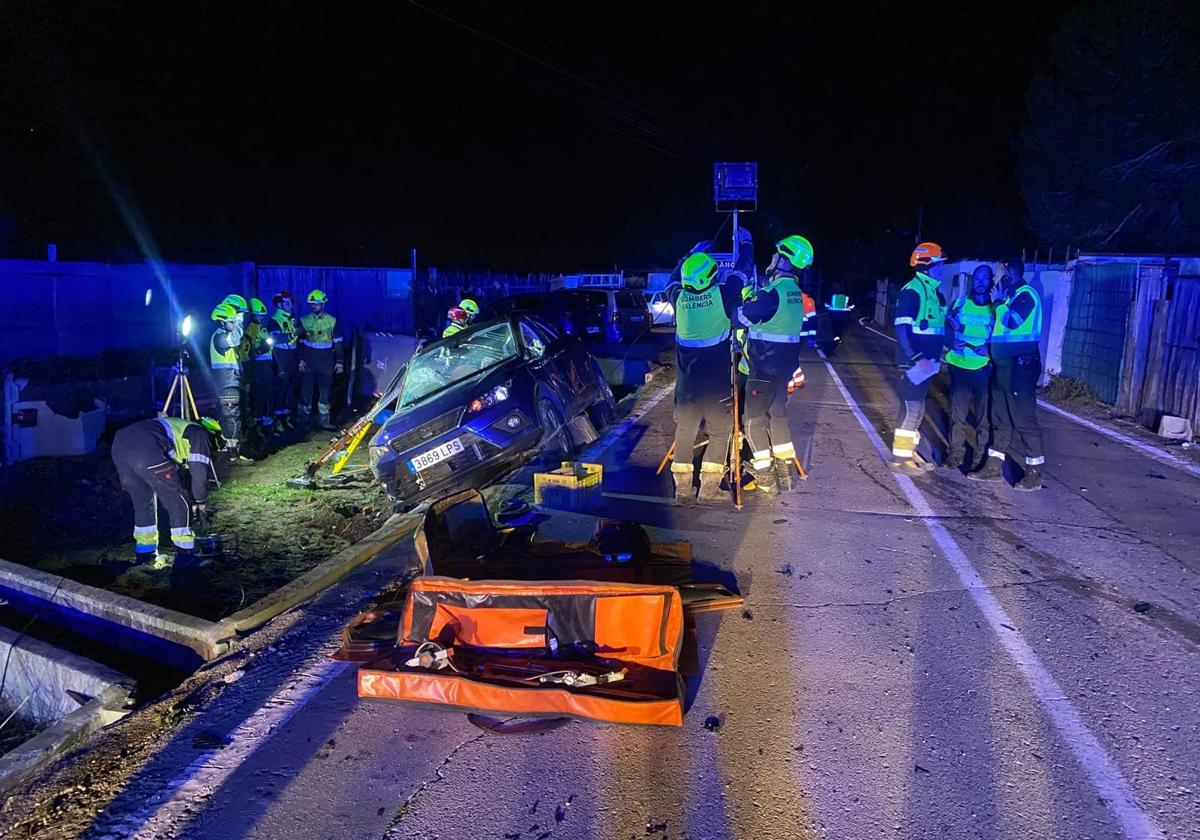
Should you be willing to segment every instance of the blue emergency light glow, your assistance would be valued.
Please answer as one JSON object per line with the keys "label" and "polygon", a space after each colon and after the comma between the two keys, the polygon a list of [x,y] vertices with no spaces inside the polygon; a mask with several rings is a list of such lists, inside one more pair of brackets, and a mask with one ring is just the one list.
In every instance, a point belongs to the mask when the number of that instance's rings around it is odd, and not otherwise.
{"label": "blue emergency light glow", "polygon": [[191,316],[187,315],[183,319],[180,326],[181,335],[186,338],[190,335],[193,325]]}

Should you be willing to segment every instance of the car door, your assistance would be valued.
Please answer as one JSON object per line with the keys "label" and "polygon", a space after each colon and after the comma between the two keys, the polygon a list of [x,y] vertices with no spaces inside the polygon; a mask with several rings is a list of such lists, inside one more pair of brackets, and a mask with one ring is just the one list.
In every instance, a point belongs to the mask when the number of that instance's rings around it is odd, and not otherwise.
{"label": "car door", "polygon": [[572,406],[571,394],[573,387],[568,371],[569,365],[565,344],[562,340],[550,341],[531,326],[529,317],[518,317],[516,321],[528,359],[528,368],[534,379],[550,390],[568,412]]}

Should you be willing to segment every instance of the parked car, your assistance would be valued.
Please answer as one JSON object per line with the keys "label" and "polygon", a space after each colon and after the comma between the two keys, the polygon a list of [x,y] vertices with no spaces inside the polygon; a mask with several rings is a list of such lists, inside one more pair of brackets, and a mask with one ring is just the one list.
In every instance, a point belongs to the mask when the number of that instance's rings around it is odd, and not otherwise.
{"label": "parked car", "polygon": [[527,293],[504,298],[488,304],[481,313],[481,319],[505,316],[521,312],[533,314],[567,334],[575,336],[585,343],[596,343],[605,341],[605,327],[606,319],[605,302],[578,295],[572,290],[557,290],[544,293]]}
{"label": "parked car", "polygon": [[577,338],[566,335],[540,317],[523,312],[489,319],[418,350],[407,365],[395,410],[370,443],[370,466],[392,500],[402,507],[410,507],[430,494],[452,492],[468,486],[478,487],[543,452],[556,459],[568,455],[570,443],[564,426],[585,412],[599,429],[615,417],[615,402],[598,364]]}
{"label": "parked car", "polygon": [[494,316],[521,311],[535,313],[558,326],[565,332],[578,337],[588,343],[618,343],[636,340],[650,329],[650,313],[638,292],[626,289],[562,289],[542,294],[526,294],[514,296],[490,304],[484,314]]}
{"label": "parked car", "polygon": [[643,293],[653,326],[664,325],[670,326],[675,324],[674,293],[670,290],[653,291],[646,289]]}

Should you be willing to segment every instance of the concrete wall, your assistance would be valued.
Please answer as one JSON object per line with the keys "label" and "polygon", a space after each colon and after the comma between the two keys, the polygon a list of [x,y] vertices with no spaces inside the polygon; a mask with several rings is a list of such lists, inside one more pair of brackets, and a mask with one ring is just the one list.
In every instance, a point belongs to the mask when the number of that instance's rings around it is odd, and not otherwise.
{"label": "concrete wall", "polygon": [[7,673],[0,694],[0,698],[12,708],[21,706],[19,716],[43,726],[52,725],[81,707],[82,702],[67,691],[75,692],[86,701],[103,694],[112,686],[132,687],[132,680],[116,671],[28,636],[22,637],[8,628],[0,627],[0,661],[8,660]]}

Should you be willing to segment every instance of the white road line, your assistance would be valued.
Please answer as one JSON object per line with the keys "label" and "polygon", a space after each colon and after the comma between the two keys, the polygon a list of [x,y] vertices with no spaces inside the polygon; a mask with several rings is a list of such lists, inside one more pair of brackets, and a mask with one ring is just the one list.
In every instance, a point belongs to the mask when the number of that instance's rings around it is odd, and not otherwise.
{"label": "white road line", "polygon": [[[1159,448],[1125,435],[1070,412],[1042,399],[1038,399],[1037,404],[1042,408],[1136,450],[1160,462],[1200,477],[1200,467]],[[895,338],[867,325],[860,320],[859,325],[890,341],[895,342]]]}
{"label": "white road line", "polygon": [[249,717],[229,734],[229,746],[200,756],[152,797],[135,813],[123,819],[120,826],[105,832],[103,838],[133,838],[149,840],[178,836],[205,803],[249,757],[261,747],[327,684],[352,663],[329,660],[329,651],[323,649],[313,657]]}
{"label": "white road line", "polygon": [[[994,634],[1008,653],[1098,793],[1119,823],[1124,836],[1133,840],[1159,840],[1165,836],[1155,821],[1138,803],[1135,792],[1097,739],[1087,727],[1079,713],[1019,631],[1011,629],[1017,625],[1007,614],[958,544],[937,518],[928,502],[910,477],[893,474],[895,480],[952,567]],[[826,357],[820,354],[834,383],[884,462],[891,461],[891,453],[855,401]]]}
{"label": "white road line", "polygon": [[650,394],[640,407],[621,423],[614,427],[587,447],[578,458],[583,461],[594,461],[626,434],[652,409],[668,395],[674,392],[674,385],[662,385],[658,390]]}
{"label": "white road line", "polygon": [[858,320],[858,324],[868,330],[894,343],[897,342],[895,338],[869,326],[864,322],[868,319],[864,318]]}
{"label": "white road line", "polygon": [[1159,448],[1123,434],[1065,410],[1039,398],[1037,402],[1040,407],[1075,423],[1137,450],[1162,463],[1200,477],[1200,467]]}

